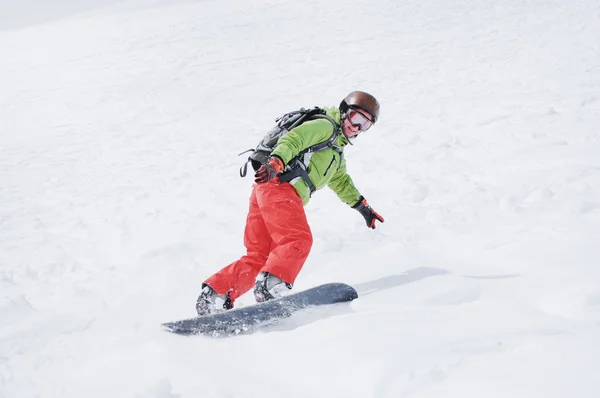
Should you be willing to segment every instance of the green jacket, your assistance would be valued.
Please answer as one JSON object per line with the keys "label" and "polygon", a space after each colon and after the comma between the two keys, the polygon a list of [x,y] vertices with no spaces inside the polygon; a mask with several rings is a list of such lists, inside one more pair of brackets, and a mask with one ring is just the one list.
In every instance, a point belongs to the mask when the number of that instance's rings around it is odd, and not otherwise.
{"label": "green jacket", "polygon": [[[322,151],[313,153],[307,168],[309,176],[317,190],[329,186],[343,202],[351,206],[357,203],[361,195],[346,170],[345,156],[340,162],[340,156],[336,150],[329,148]],[[333,133],[333,127],[330,121],[323,119],[317,119],[308,121],[293,129],[288,133],[280,138],[272,154],[281,158],[286,165],[302,151],[311,146],[329,140]],[[307,184],[301,178],[296,181],[292,180],[293,185],[305,206],[310,201],[310,190]],[[324,108],[327,115],[340,124],[340,109],[335,107]],[[335,144],[342,150],[348,143],[347,139],[341,132]]]}

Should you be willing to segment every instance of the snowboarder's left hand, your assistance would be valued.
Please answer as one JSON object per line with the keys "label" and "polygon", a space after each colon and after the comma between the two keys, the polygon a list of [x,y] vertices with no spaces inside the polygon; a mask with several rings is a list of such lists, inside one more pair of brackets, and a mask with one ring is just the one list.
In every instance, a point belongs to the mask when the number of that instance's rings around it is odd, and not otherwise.
{"label": "snowboarder's left hand", "polygon": [[376,229],[376,220],[382,223],[384,222],[384,218],[372,209],[367,202],[365,198],[362,195],[359,199],[358,203],[351,207],[353,208],[360,212],[360,213],[364,218],[368,227],[372,229]]}
{"label": "snowboarder's left hand", "polygon": [[255,175],[255,182],[259,184],[261,183],[265,183],[275,178],[279,173],[283,172],[285,167],[282,160],[276,156],[271,156],[266,163],[261,166],[257,171]]}

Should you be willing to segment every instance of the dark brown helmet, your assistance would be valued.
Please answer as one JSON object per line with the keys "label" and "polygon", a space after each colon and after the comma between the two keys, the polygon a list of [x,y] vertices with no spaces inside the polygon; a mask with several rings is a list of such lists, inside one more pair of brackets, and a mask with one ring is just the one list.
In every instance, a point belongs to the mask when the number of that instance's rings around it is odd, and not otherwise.
{"label": "dark brown helmet", "polygon": [[344,98],[340,105],[340,109],[343,113],[347,112],[348,108],[358,108],[363,110],[367,112],[373,116],[373,121],[374,123],[378,120],[380,112],[380,105],[376,98],[369,94],[365,92],[359,91],[353,91]]}

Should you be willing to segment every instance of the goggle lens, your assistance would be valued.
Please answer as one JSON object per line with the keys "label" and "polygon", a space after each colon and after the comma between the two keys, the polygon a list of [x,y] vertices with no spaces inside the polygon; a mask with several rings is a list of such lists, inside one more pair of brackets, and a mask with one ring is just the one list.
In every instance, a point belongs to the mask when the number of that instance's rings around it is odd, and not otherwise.
{"label": "goggle lens", "polygon": [[348,113],[348,119],[353,126],[359,127],[359,129],[363,132],[368,130],[372,125],[373,124],[371,120],[370,120],[365,116],[361,113],[355,110],[350,110]]}

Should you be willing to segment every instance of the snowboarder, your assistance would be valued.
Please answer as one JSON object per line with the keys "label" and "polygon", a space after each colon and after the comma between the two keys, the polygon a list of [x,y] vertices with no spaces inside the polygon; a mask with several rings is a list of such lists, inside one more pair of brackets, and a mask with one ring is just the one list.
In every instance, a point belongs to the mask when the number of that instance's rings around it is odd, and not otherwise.
{"label": "snowboarder", "polygon": [[[202,285],[202,290],[196,304],[197,312],[200,316],[233,308],[235,300],[253,287],[256,301],[261,302],[282,296],[291,289],[296,278],[309,254],[313,239],[303,207],[307,204],[313,191],[329,186],[341,200],[355,209],[364,217],[368,228],[376,229],[376,221],[384,222],[384,218],[372,209],[353,183],[347,172],[343,151],[344,146],[353,143],[358,135],[368,130],[379,118],[380,106],[376,98],[366,92],[354,91],[347,95],[338,107],[324,108],[325,114],[334,120],[342,134],[338,135],[333,146],[317,152],[303,153],[307,148],[326,141],[332,137],[332,123],[324,118],[307,121],[292,129],[278,140],[266,163],[259,166],[256,172],[244,234],[244,243],[247,250],[246,254],[207,279]],[[300,164],[301,168],[292,168],[291,164]]]}

